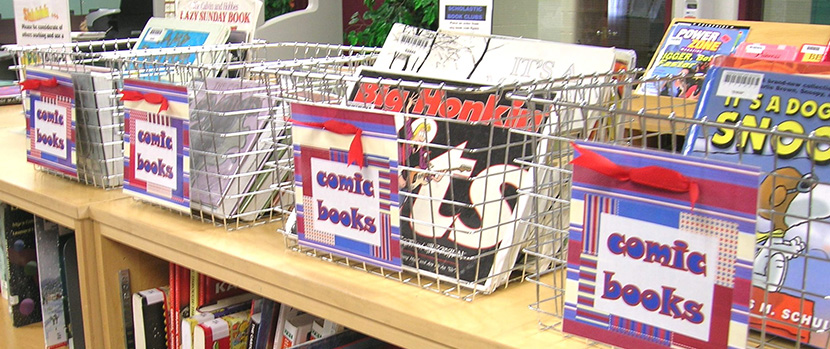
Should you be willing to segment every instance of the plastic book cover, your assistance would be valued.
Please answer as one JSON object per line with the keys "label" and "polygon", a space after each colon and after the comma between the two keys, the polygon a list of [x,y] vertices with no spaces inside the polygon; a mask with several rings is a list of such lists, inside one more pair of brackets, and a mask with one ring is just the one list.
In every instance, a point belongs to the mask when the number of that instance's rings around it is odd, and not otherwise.
{"label": "plastic book cover", "polygon": [[[819,77],[746,70],[723,67],[714,69],[707,78],[703,94],[694,117],[724,124],[707,127],[694,126],[688,133],[684,152],[690,155],[760,166],[766,176],[760,186],[755,265],[752,282],[754,307],[751,308],[753,329],[765,328],[767,333],[781,336],[824,348],[830,336],[830,300],[827,296],[830,282],[825,273],[830,267],[830,247],[825,243],[830,237],[830,177],[830,151],[826,140],[830,135],[827,110],[830,106],[830,80]],[[726,126],[740,123],[748,129],[740,133]],[[763,314],[769,319],[765,321],[759,317]]]}
{"label": "plastic book cover", "polygon": [[394,113],[337,106],[321,106],[298,103],[291,103],[292,132],[295,167],[295,194],[299,243],[311,247],[393,270],[401,270],[400,248],[397,138]]}
{"label": "plastic book cover", "polygon": [[28,143],[27,158],[29,162],[70,177],[77,178],[77,157],[75,145],[75,94],[71,77],[66,73],[45,69],[32,68],[26,70],[26,80],[22,81],[23,87],[27,92],[27,139]]}
{"label": "plastic book cover", "polygon": [[79,68],[71,74],[76,96],[76,143],[78,163],[78,177],[87,181],[106,186],[121,185],[123,172],[123,147],[121,134],[123,127],[123,118],[119,116],[117,101],[115,99],[115,81],[111,70],[105,68],[89,67]]}
{"label": "plastic book cover", "polygon": [[68,311],[67,296],[63,279],[63,267],[60,256],[60,235],[75,234],[72,230],[40,217],[35,217],[35,234],[37,238],[37,244],[38,271],[40,286],[40,291],[42,302],[42,313],[45,341],[46,347],[55,347],[68,346],[71,339],[71,334],[68,326],[70,319]]}
{"label": "plastic book cover", "polygon": [[713,24],[684,21],[677,21],[670,26],[665,35],[645,74],[646,78],[683,75],[688,76],[687,80],[679,80],[669,86],[664,82],[645,83],[638,91],[648,95],[660,95],[687,98],[695,98],[700,92],[700,77],[706,74],[711,60],[715,55],[727,55],[733,52],[741,43],[745,41],[750,29],[748,26],[740,26]]}
{"label": "plastic book cover", "polygon": [[[267,100],[261,96],[265,93],[264,86],[255,81],[223,78],[209,78],[204,81],[195,81],[191,101],[190,139],[192,168],[191,179],[191,207],[213,215],[219,218],[228,218],[241,213],[240,206],[246,199],[253,200],[253,196],[263,196],[266,201],[271,193],[250,193],[261,189],[263,185],[255,186],[258,178],[265,172],[265,163],[272,159],[273,135],[269,117]],[[257,217],[254,215],[243,215],[239,217],[249,220]]]}
{"label": "plastic book cover", "polygon": [[[530,130],[543,123],[543,112],[529,110],[522,100],[512,101],[506,98],[504,90],[464,81],[459,82],[363,68],[359,75],[369,78],[383,78],[389,81],[424,81],[420,89],[400,86],[384,87],[376,80],[365,79],[352,89],[350,103],[401,113],[396,125],[400,144],[398,148],[400,161],[408,167],[401,172],[400,190],[412,193],[401,200],[401,236],[409,243],[402,245],[402,260],[405,267],[415,269],[418,273],[488,292],[506,281],[521,248],[520,244],[525,238],[525,229],[518,219],[528,210],[527,196],[518,194],[519,188],[530,188],[533,177],[529,171],[521,169],[516,159],[534,154],[533,145],[520,135],[510,135],[509,128]],[[446,83],[448,87],[442,90],[428,83]]]}
{"label": "plastic book cover", "polygon": [[3,202],[0,206],[0,217],[2,221],[2,235],[4,250],[7,266],[8,278],[6,286],[3,290],[8,301],[10,317],[13,326],[18,327],[38,322],[42,320],[40,291],[38,276],[38,266],[34,220],[33,214]]}
{"label": "plastic book cover", "polygon": [[186,213],[190,213],[190,135],[188,98],[187,89],[182,86],[136,79],[125,79],[122,93],[125,112],[124,153],[124,192],[149,202]]}
{"label": "plastic book cover", "polygon": [[574,146],[572,191],[563,331],[617,346],[643,348],[679,347],[688,348],[745,348],[748,334],[752,261],[754,252],[756,199],[760,174],[757,168],[634,148],[578,142]]}

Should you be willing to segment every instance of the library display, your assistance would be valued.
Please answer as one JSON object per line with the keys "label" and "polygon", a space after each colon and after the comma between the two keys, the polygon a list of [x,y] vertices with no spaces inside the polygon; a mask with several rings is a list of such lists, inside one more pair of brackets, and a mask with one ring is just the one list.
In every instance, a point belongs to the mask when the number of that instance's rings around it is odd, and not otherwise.
{"label": "library display", "polygon": [[822,27],[759,22],[676,19],[669,24],[647,70],[635,69],[635,50],[393,25],[382,49],[311,43],[267,43],[254,40],[261,2],[167,1],[170,18],[152,18],[136,40],[3,47],[15,55],[22,105],[0,107],[4,115],[22,111],[25,116],[0,127],[9,170],[0,174],[0,292],[8,305],[8,323],[15,328],[40,321],[46,346],[176,348],[477,347],[589,347],[596,341],[620,347],[736,348],[767,345],[825,347],[830,339],[830,283],[820,276],[830,265],[827,165],[830,161],[828,30]]}

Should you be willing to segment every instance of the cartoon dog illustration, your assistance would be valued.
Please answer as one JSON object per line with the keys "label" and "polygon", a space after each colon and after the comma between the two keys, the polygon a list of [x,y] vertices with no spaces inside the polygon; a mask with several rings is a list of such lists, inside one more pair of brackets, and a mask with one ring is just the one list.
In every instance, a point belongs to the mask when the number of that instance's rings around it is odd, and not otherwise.
{"label": "cartoon dog illustration", "polygon": [[787,224],[787,220],[791,204],[801,194],[807,194],[818,184],[818,179],[810,173],[803,175],[797,169],[790,167],[783,167],[775,170],[764,179],[759,188],[759,216],[769,221],[771,230],[765,231],[758,231],[756,235],[756,255],[754,263],[753,286],[764,288],[771,292],[778,292],[782,288],[787,271],[789,260],[801,256],[806,247],[805,243],[799,236],[787,239],[787,232],[792,227]]}

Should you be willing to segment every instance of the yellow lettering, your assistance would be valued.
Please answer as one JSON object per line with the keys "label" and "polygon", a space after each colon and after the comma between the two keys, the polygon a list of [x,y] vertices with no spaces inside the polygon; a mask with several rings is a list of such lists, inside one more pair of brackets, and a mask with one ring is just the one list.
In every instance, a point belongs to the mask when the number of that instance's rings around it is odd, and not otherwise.
{"label": "yellow lettering", "polygon": [[[741,142],[738,149],[745,149],[747,143],[747,139],[750,138],[751,148],[754,153],[761,154],[766,143],[768,135],[764,133],[744,131],[741,135]],[[770,117],[763,117],[762,116],[760,126],[755,115],[745,115],[741,122],[742,126],[765,129],[769,129],[772,121]]]}
{"label": "yellow lettering", "polygon": [[823,142],[810,141],[808,148],[808,153],[816,164],[817,165],[825,165],[830,164],[830,126],[824,126],[817,128],[814,132],[814,136],[827,139]]}
{"label": "yellow lettering", "polygon": [[764,112],[772,112],[777,114],[780,113],[780,96],[772,96],[769,103],[766,108]]}
{"label": "yellow lettering", "polygon": [[787,115],[793,115],[799,111],[801,102],[796,98],[791,98],[788,100],[787,107],[785,113]]}
{"label": "yellow lettering", "polygon": [[817,112],[818,108],[817,102],[814,100],[809,100],[805,102],[802,105],[800,109],[802,114],[805,118],[809,118],[813,116]]}
{"label": "yellow lettering", "polygon": [[752,110],[757,110],[760,108],[762,104],[763,94],[759,94],[756,99],[754,99],[749,108]]}
{"label": "yellow lettering", "polygon": [[818,112],[819,119],[825,121],[829,119],[830,119],[830,102],[826,103],[824,103],[819,107]]}
{"label": "yellow lettering", "polygon": [[[783,136],[778,136],[777,138],[775,150],[776,154],[782,159],[788,159],[796,156],[803,146],[803,139]],[[778,131],[791,133],[797,135],[804,135],[804,127],[799,122],[792,120],[788,120],[778,124]]]}
{"label": "yellow lettering", "polygon": [[[718,148],[723,149],[729,148],[734,142],[735,132],[733,129],[725,128],[718,128],[715,132],[711,139],[712,145]],[[732,111],[726,111],[717,116],[716,122],[721,123],[735,123],[740,115],[738,112]]]}

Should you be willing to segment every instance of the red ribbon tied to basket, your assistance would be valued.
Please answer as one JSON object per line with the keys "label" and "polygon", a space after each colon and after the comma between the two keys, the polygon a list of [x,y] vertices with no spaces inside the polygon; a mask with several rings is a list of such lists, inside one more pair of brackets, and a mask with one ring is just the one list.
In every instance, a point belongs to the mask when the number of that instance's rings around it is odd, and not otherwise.
{"label": "red ribbon tied to basket", "polygon": [[145,101],[152,104],[160,105],[158,113],[168,110],[169,104],[167,98],[162,95],[158,93],[148,93],[144,94],[140,92],[131,90],[122,90],[121,92],[122,94],[121,101]]}
{"label": "red ribbon tied to basket", "polygon": [[45,80],[41,79],[27,79],[18,83],[21,87],[21,91],[30,90],[37,90],[43,87],[55,87],[58,85],[57,78],[53,77]]}
{"label": "red ribbon tied to basket", "polygon": [[354,135],[349,150],[347,158],[347,165],[354,163],[358,165],[361,169],[364,165],[364,155],[361,137],[362,137],[362,129],[351,124],[335,120],[328,120],[321,123],[317,122],[313,123],[309,122],[301,122],[292,119],[290,121],[294,124],[314,128],[321,128],[328,131],[344,135]]}
{"label": "red ribbon tied to basket", "polygon": [[627,168],[616,164],[607,158],[590,150],[581,147],[572,142],[571,144],[581,155],[570,162],[575,165],[590,169],[623,182],[628,181],[653,188],[665,190],[680,193],[684,193],[688,192],[691,204],[693,210],[699,195],[699,186],[697,182],[691,180],[677,171],[657,166],[648,166],[640,168]]}

